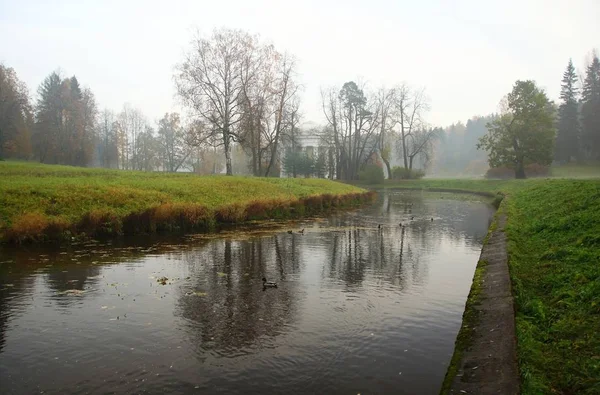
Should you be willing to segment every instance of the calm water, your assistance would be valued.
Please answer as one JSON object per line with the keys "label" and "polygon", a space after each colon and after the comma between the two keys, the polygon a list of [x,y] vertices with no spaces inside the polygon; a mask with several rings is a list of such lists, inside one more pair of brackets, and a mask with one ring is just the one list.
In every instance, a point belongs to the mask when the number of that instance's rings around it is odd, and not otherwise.
{"label": "calm water", "polygon": [[[493,209],[482,202],[449,200],[447,196],[405,192],[382,194],[377,204],[367,209],[270,229],[265,227],[253,232],[227,232],[208,238],[148,239],[131,243],[88,243],[61,249],[0,249],[0,392],[9,394],[56,393],[96,393],[307,394],[437,394],[450,359],[472,277]],[[261,280],[263,274],[280,287],[263,291]],[[167,276],[166,286],[156,281]]]}

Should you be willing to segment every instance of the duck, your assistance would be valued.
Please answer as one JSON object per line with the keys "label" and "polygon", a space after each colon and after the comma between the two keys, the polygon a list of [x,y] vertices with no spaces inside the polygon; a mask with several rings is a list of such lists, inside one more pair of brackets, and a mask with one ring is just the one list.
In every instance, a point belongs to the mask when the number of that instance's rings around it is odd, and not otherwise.
{"label": "duck", "polygon": [[263,288],[277,288],[277,284],[276,282],[272,282],[268,281],[267,280],[264,276],[262,279],[263,284]]}
{"label": "duck", "polygon": [[411,216],[411,220],[414,220],[414,216]]}
{"label": "duck", "polygon": [[304,234],[305,229],[303,227],[303,229],[299,231],[299,233]]}
{"label": "duck", "polygon": [[403,227],[403,224],[401,223],[399,223],[399,227]]}
{"label": "duck", "polygon": [[378,229],[381,229],[381,224],[378,224]]}
{"label": "duck", "polygon": [[432,216],[431,221],[433,221],[434,220]]}
{"label": "duck", "polygon": [[292,230],[288,230],[287,233],[289,234],[293,234],[293,231]]}

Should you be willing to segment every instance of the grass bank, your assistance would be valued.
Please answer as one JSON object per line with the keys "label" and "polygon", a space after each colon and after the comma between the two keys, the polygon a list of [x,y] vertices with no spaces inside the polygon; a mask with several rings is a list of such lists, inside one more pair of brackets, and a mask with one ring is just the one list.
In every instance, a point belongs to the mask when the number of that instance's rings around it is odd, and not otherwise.
{"label": "grass bank", "polygon": [[[502,206],[507,215],[506,231],[508,243],[509,268],[516,309],[517,354],[523,394],[545,394],[600,393],[600,288],[600,180],[565,179],[497,180],[474,180],[427,179],[423,180],[399,182],[381,185],[386,188],[437,189],[500,193],[506,196]],[[457,348],[467,340],[468,332],[458,339]],[[476,298],[476,292],[467,304],[467,310]],[[467,313],[466,319],[473,318]],[[476,273],[476,283],[480,275]]]}
{"label": "grass bank", "polygon": [[188,231],[206,231],[221,223],[237,223],[268,218],[291,218],[321,213],[335,208],[356,205],[371,199],[373,194],[355,186],[319,179],[290,179],[213,176],[202,177],[191,174],[174,174],[92,169],[13,162],[0,162],[0,239],[4,241],[37,241],[71,236],[83,233],[87,236],[144,233],[179,230]]}

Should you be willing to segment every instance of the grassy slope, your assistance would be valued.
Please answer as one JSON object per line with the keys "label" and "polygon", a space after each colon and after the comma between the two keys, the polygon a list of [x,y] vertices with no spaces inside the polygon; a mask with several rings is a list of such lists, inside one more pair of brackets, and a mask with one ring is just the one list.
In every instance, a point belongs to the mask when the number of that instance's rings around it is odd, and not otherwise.
{"label": "grassy slope", "polygon": [[270,200],[289,200],[327,193],[332,194],[343,194],[361,192],[357,187],[321,179],[281,179],[213,176],[201,177],[189,174],[173,174],[77,168],[64,166],[50,166],[30,163],[8,162],[0,162],[0,230],[8,227],[16,216],[29,212],[39,212],[51,217],[59,217],[73,223],[92,210],[108,210],[122,216],[132,212],[138,212],[165,203],[197,203],[213,209],[229,204],[236,203],[244,204],[251,201]]}
{"label": "grassy slope", "polygon": [[439,188],[506,193],[505,205],[508,216],[507,226],[509,266],[515,300],[519,366],[524,394],[543,394],[600,393],[600,180],[543,179],[499,181],[477,180],[450,180],[442,179],[399,182],[384,185],[389,188]]}

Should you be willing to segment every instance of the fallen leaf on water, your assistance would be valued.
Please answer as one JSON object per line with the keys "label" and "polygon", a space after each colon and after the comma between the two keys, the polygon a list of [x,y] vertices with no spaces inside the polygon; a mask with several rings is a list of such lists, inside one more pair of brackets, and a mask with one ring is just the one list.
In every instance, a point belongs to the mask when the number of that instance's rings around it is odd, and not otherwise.
{"label": "fallen leaf on water", "polygon": [[108,309],[108,306],[101,306],[101,309]]}
{"label": "fallen leaf on water", "polygon": [[223,272],[218,272],[217,275],[221,277],[226,276],[227,276],[227,274]]}

